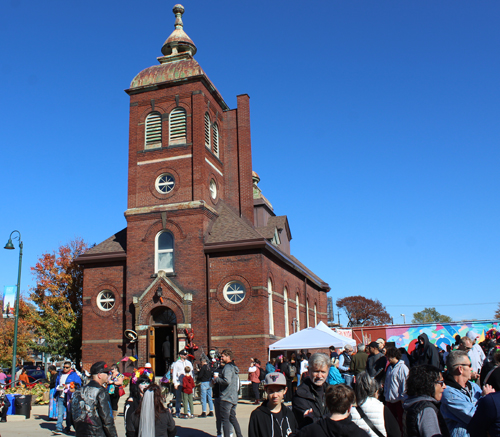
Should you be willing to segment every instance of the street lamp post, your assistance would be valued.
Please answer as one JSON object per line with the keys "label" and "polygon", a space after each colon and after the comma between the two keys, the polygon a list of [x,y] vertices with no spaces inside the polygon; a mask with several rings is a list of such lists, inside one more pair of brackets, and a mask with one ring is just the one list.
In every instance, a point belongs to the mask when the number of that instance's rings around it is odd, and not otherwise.
{"label": "street lamp post", "polygon": [[11,250],[15,249],[12,240],[12,235],[17,232],[18,236],[20,252],[19,257],[18,279],[17,283],[16,300],[16,304],[15,321],[14,330],[13,353],[12,367],[11,376],[11,387],[15,380],[16,366],[17,344],[18,323],[19,313],[20,288],[21,278],[22,257],[23,249],[23,243],[21,239],[21,235],[19,231],[15,230],[16,231],[11,232],[8,242],[4,248]]}
{"label": "street lamp post", "polygon": [[406,324],[405,314],[400,314],[403,318],[404,324]]}

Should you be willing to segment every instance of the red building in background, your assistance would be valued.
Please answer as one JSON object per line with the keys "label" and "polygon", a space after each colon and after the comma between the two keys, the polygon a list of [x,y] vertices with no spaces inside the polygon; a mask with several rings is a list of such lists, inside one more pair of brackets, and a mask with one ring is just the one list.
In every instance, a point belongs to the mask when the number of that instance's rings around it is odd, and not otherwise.
{"label": "red building in background", "polygon": [[[183,6],[175,5],[174,12],[176,17],[175,29],[163,46],[159,64],[145,69],[134,78],[127,92],[130,98],[128,200],[126,213],[127,227],[91,249],[76,260],[84,267],[83,325],[83,364],[86,369],[95,361],[117,362],[125,355],[138,355],[138,365],[150,361],[159,375],[165,371],[160,347],[166,338],[170,339],[172,356],[185,346],[185,329],[194,329],[194,342],[207,354],[210,347],[233,348],[239,363],[256,356],[266,360],[268,344],[327,318],[327,295],[330,287],[290,253],[291,232],[286,216],[276,216],[270,203],[258,188],[259,177],[252,171],[249,96],[245,94],[237,96],[237,109],[230,109],[195,59],[196,46],[183,30]],[[131,344],[124,335],[125,330],[136,331],[139,341]]]}

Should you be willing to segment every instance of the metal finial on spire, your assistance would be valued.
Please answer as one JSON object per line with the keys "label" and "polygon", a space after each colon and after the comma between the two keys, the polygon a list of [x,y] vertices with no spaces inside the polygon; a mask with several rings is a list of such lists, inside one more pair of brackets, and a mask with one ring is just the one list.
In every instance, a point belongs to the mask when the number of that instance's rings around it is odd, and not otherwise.
{"label": "metal finial on spire", "polygon": [[[176,17],[175,22],[175,29],[165,42],[162,48],[162,52],[164,56],[177,56],[178,54],[187,53],[192,55],[193,57],[196,52],[196,46],[183,29],[183,25],[182,16],[185,10],[181,4],[176,4],[173,9],[173,11]],[[168,60],[161,58],[160,62],[165,62]]]}
{"label": "metal finial on spire", "polygon": [[183,6],[180,4],[176,4],[173,9],[173,11],[176,17],[175,24],[175,28],[178,29],[182,29],[183,27],[182,16],[185,10]]}

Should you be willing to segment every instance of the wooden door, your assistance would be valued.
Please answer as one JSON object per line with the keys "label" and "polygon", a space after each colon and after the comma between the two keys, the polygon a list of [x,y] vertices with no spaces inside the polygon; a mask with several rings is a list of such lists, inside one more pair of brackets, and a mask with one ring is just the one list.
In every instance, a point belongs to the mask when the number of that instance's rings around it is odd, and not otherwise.
{"label": "wooden door", "polygon": [[156,355],[155,350],[155,328],[153,327],[149,327],[149,361],[152,367],[152,369],[155,369],[155,359]]}

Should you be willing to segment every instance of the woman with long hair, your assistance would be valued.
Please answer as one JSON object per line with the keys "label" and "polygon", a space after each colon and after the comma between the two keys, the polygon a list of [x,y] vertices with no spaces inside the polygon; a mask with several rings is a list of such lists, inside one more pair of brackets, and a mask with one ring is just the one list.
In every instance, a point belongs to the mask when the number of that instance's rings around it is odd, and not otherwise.
{"label": "woman with long hair", "polygon": [[110,397],[113,414],[116,421],[118,410],[118,404],[120,397],[120,388],[123,384],[124,376],[119,371],[118,364],[113,364],[111,367],[111,371],[108,378],[108,392]]}
{"label": "woman with long hair", "polygon": [[124,413],[124,423],[127,437],[135,437],[135,428],[130,424],[133,422],[132,418],[140,403],[144,393],[147,389],[151,383],[151,379],[148,373],[144,373],[137,377],[133,378],[129,386],[130,388],[130,395],[125,404]]}
{"label": "woman with long hair", "polygon": [[[131,427],[135,432],[134,436],[139,437],[175,437],[176,433],[176,425],[170,410],[163,405],[164,398],[160,387],[156,384],[151,384],[144,393],[141,401],[131,420]],[[127,437],[130,435],[127,432]]]}

